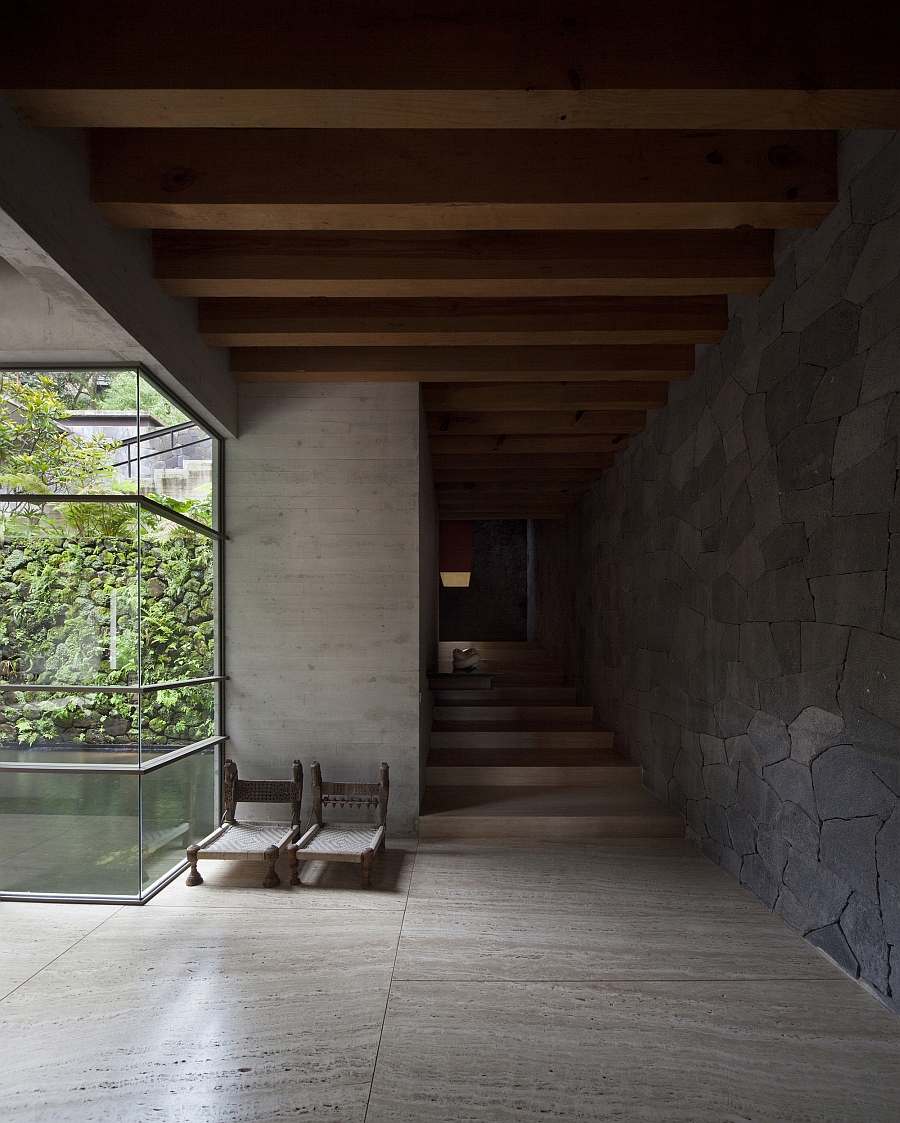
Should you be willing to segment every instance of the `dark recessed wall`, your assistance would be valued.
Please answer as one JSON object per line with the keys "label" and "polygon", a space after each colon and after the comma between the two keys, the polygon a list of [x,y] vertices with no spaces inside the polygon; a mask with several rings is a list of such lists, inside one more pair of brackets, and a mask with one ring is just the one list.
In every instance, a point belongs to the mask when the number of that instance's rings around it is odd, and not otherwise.
{"label": "dark recessed wall", "polygon": [[523,520],[491,520],[474,522],[473,563],[471,582],[468,588],[440,588],[440,640],[445,641],[469,640],[478,641],[524,641],[527,637],[527,522]]}
{"label": "dark recessed wall", "polygon": [[900,1013],[900,275],[900,133],[849,133],[840,144],[841,201],[818,230],[778,235],[775,279],[761,296],[730,297],[731,325],[722,345],[699,348],[697,370],[688,383],[674,383],[669,401],[567,521],[533,524],[538,639],[580,683],[583,698],[643,768],[648,786],[686,817],[688,838],[780,917]]}

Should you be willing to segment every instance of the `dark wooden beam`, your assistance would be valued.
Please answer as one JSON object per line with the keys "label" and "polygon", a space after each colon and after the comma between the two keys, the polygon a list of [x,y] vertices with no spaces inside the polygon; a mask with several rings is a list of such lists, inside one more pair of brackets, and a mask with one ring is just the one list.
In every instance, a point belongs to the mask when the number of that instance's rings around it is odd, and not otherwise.
{"label": "dark wooden beam", "polygon": [[440,346],[565,344],[660,344],[709,343],[719,341],[727,328],[727,299],[723,296],[698,297],[584,297],[502,300],[424,298],[404,300],[205,298],[199,301],[199,329],[209,344],[223,346],[380,346],[416,345]]}
{"label": "dark wooden beam", "polygon": [[574,508],[570,506],[545,508],[533,506],[525,507],[510,507],[497,505],[477,509],[463,508],[458,510],[438,508],[438,517],[443,519],[466,520],[519,520],[523,519],[546,520],[561,520],[567,518]]}
{"label": "dark wooden beam", "polygon": [[760,293],[773,277],[773,232],[742,229],[706,231],[522,231],[466,232],[447,231],[346,233],[287,231],[155,231],[153,241],[155,272],[163,288],[172,295],[226,297],[490,297],[698,295],[721,293]]}
{"label": "dark wooden beam", "polygon": [[791,130],[896,129],[900,123],[900,93],[895,89],[757,90],[635,89],[603,90],[473,90],[171,89],[105,89],[71,90],[20,88],[6,91],[8,98],[33,127],[122,128],[260,128],[479,129],[483,128],[571,130],[625,128],[696,130],[759,129]]}
{"label": "dark wooden beam", "polygon": [[502,434],[555,434],[566,435],[636,433],[641,431],[646,423],[646,413],[638,410],[620,411],[595,410],[591,411],[552,411],[467,412],[426,413],[428,434],[435,436],[468,436]]}
{"label": "dark wooden beam", "polygon": [[668,384],[662,382],[604,381],[593,383],[588,382],[522,383],[431,384],[423,387],[423,401],[425,409],[432,412],[445,411],[602,410],[637,410],[662,408],[667,402]]}
{"label": "dark wooden beam", "polygon": [[832,132],[792,131],[685,132],[650,130],[586,130],[567,132],[534,130],[100,129],[92,135],[92,190],[101,211],[115,225],[158,228],[355,230],[504,229],[719,229],[747,224],[765,228],[818,226],[837,201],[836,138]]}
{"label": "dark wooden beam", "polygon": [[546,345],[528,347],[490,346],[418,347],[285,347],[235,348],[231,354],[231,372],[239,382],[318,382],[395,381],[448,382],[588,380],[672,380],[689,378],[694,369],[694,349],[692,345],[595,345],[563,346]]}
{"label": "dark wooden beam", "polygon": [[116,0],[31,0],[11,6],[4,20],[2,58],[5,85],[19,90],[18,103],[41,124],[242,125],[270,128],[285,124],[317,127],[519,125],[576,128],[583,124],[696,129],[730,127],[896,128],[896,103],[875,93],[898,90],[898,6],[879,0],[820,0],[816,5],[760,3],[724,6],[703,0],[656,0],[651,6],[619,1],[570,0],[563,6],[548,3],[445,0],[440,5],[382,0],[379,4],[312,0],[290,5],[276,0],[197,0],[173,7],[167,0],[145,0],[138,6]]}
{"label": "dark wooden beam", "polygon": [[516,481],[507,480],[473,479],[466,481],[435,481],[435,491],[440,503],[453,503],[483,496],[492,497],[498,495],[535,495],[542,500],[554,497],[569,499],[577,498],[591,487],[593,480],[578,480],[562,481],[558,479],[546,480],[527,478]]}
{"label": "dark wooden beam", "polygon": [[[514,455],[502,456],[480,455],[458,456],[442,454],[432,455],[434,481],[448,483],[487,480],[503,480],[516,481],[532,478],[540,479],[573,480],[595,479],[602,470],[612,465],[614,455],[610,452],[592,455],[562,454]],[[622,440],[620,450],[627,446],[627,441]]]}
{"label": "dark wooden beam", "polygon": [[429,440],[430,449],[433,457],[451,455],[455,457],[470,456],[490,456],[504,461],[508,456],[555,455],[596,455],[618,450],[620,440],[622,449],[627,447],[628,433],[622,432],[618,434],[599,434],[549,435],[545,434],[513,435],[500,434],[475,436],[431,434]]}

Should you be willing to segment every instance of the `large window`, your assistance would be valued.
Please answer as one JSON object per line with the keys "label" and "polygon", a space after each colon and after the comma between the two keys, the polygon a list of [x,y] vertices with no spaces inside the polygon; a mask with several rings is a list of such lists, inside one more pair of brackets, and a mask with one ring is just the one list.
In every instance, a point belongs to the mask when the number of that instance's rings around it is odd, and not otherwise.
{"label": "large window", "polygon": [[220,641],[220,442],[137,369],[120,370],[0,371],[0,895],[143,900],[182,868],[185,846],[208,835],[218,823],[222,680]]}

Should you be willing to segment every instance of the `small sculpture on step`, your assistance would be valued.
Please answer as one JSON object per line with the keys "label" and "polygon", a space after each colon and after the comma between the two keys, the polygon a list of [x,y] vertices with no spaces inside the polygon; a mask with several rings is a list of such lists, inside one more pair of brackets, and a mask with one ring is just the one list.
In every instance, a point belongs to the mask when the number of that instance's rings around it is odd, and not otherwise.
{"label": "small sculpture on step", "polygon": [[463,649],[454,649],[453,654],[453,671],[475,672],[480,664],[481,656],[477,649],[473,648],[467,648]]}

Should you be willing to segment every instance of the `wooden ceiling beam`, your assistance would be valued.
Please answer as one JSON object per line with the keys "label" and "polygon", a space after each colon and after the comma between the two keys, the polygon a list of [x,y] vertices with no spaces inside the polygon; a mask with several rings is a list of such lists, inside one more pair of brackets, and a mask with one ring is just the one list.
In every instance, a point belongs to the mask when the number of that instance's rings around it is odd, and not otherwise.
{"label": "wooden ceiling beam", "polygon": [[752,89],[584,89],[580,90],[314,89],[46,89],[25,88],[6,90],[8,99],[34,127],[151,128],[481,129],[485,128],[558,130],[607,129],[744,130],[748,129],[803,130],[896,129],[900,123],[900,91],[893,89],[756,90]]}
{"label": "wooden ceiling beam", "polygon": [[491,505],[491,509],[475,510],[464,509],[460,510],[437,508],[438,519],[462,519],[471,520],[500,519],[507,520],[530,519],[567,519],[574,509],[569,506],[562,508],[539,508],[509,509]]}
{"label": "wooden ceiling beam", "polygon": [[646,426],[646,412],[638,410],[619,411],[611,410],[565,411],[450,412],[426,413],[428,435],[438,436],[519,435],[529,434],[564,435],[638,433]]}
{"label": "wooden ceiling beam", "polygon": [[[563,5],[530,2],[446,0],[439,5],[393,0],[371,3],[307,0],[301,5],[267,0],[196,0],[174,8],[169,0],[145,0],[138,6],[116,0],[30,0],[4,19],[3,79],[10,88],[96,91],[95,106],[114,112],[117,94],[138,90],[156,94],[139,123],[178,121],[181,112],[210,113],[209,124],[224,128],[233,112],[248,114],[248,125],[275,127],[284,108],[282,91],[301,96],[289,108],[315,114],[334,113],[339,124],[360,129],[377,110],[431,122],[463,108],[426,91],[485,92],[475,105],[464,100],[465,114],[543,113],[588,115],[605,101],[585,96],[604,90],[620,97],[607,103],[618,114],[643,108],[639,123],[674,119],[683,128],[708,128],[711,117],[674,117],[687,106],[722,119],[761,105],[731,100],[724,92],[773,91],[769,111],[807,115],[813,127],[828,113],[835,91],[898,90],[896,46],[900,33],[896,6],[879,0],[820,0],[816,5],[742,4],[723,9],[704,0],[657,0],[649,7],[622,0],[571,0]],[[897,122],[839,117],[831,128],[891,128]],[[83,116],[42,121],[47,124],[85,124]],[[204,99],[180,99],[172,93],[201,89]],[[415,94],[397,105],[394,90]],[[324,117],[313,114],[303,122],[321,126]],[[336,98],[319,100],[321,91],[335,91]],[[243,96],[229,101],[236,87]]]}
{"label": "wooden ceiling beam", "polygon": [[457,434],[449,435],[432,433],[429,438],[430,449],[433,457],[451,455],[455,457],[474,456],[490,456],[502,461],[509,457],[540,455],[596,455],[627,448],[628,434],[622,431],[618,434],[582,434],[478,435],[470,436]]}
{"label": "wooden ceiling beam", "polygon": [[558,479],[545,480],[528,478],[517,481],[504,480],[476,479],[455,482],[435,481],[435,490],[439,502],[463,500],[484,495],[489,497],[499,494],[517,495],[534,493],[542,498],[553,496],[576,498],[588,490],[596,478],[592,479],[562,481]]}
{"label": "wooden ceiling beam", "polygon": [[172,295],[208,297],[493,297],[694,295],[761,292],[773,277],[773,231],[742,229],[686,231],[505,231],[464,233],[449,231],[343,233],[288,231],[154,231],[153,244],[155,273],[162,287]]}
{"label": "wooden ceiling beam", "polygon": [[837,201],[836,135],[831,132],[799,131],[509,130],[149,129],[98,129],[92,133],[92,193],[103,214],[115,225],[153,228],[256,230],[730,229],[744,224],[764,228],[818,226]]}
{"label": "wooden ceiling beam", "polygon": [[588,381],[633,379],[643,381],[687,379],[693,373],[695,360],[693,345],[605,345],[511,347],[507,346],[401,347],[293,347],[235,348],[231,353],[231,373],[240,382],[337,382],[382,381],[450,382],[583,380]]}
{"label": "wooden ceiling beam", "polygon": [[699,297],[580,297],[513,300],[445,299],[429,298],[404,300],[204,298],[199,301],[197,326],[208,343],[219,346],[404,346],[537,345],[711,343],[720,341],[727,327],[727,299],[724,295]]}
{"label": "wooden ceiling beam", "polygon": [[593,383],[586,382],[526,383],[430,384],[423,387],[423,404],[427,411],[456,411],[589,410],[605,409],[624,410],[657,409],[665,407],[668,395],[668,384],[663,382],[604,381]]}
{"label": "wooden ceiling beam", "polygon": [[[510,455],[501,457],[486,455],[459,456],[440,454],[432,454],[432,467],[435,481],[451,483],[485,479],[492,480],[507,479],[513,481],[531,477],[542,479],[593,479],[604,469],[613,463],[613,452],[587,455],[570,454],[544,455]],[[623,441],[619,444],[623,449],[628,442]]]}

